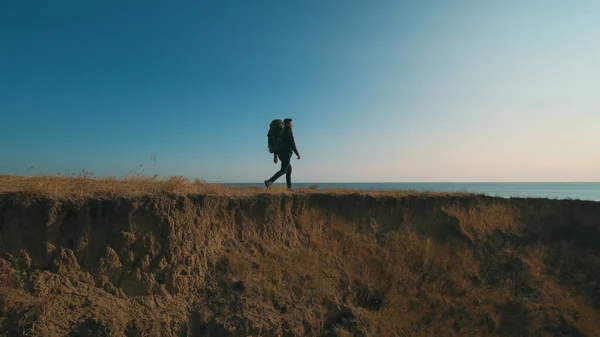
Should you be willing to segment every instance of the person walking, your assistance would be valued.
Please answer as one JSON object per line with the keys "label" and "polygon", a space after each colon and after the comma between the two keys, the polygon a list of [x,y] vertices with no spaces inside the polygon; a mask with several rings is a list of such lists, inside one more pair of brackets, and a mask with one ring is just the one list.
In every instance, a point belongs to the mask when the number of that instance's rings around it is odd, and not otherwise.
{"label": "person walking", "polygon": [[281,162],[281,169],[277,172],[269,179],[264,181],[265,185],[267,188],[273,184],[278,178],[285,174],[286,176],[286,182],[288,190],[292,190],[292,183],[291,179],[292,171],[291,160],[292,154],[296,154],[298,160],[300,160],[301,156],[297,149],[292,129],[293,129],[293,121],[290,117],[283,120],[284,126],[282,146],[278,152],[274,153],[273,161],[276,165],[279,159]]}

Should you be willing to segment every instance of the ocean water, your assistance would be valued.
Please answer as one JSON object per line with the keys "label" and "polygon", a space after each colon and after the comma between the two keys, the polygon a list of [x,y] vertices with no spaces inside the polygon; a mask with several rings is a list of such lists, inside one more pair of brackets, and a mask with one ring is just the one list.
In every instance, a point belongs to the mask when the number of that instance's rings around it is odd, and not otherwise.
{"label": "ocean water", "polygon": [[[502,197],[531,197],[561,199],[574,199],[600,201],[600,182],[553,182],[549,183],[539,182],[527,182],[505,183],[489,182],[467,183],[439,183],[434,183],[294,183],[294,187],[313,187],[318,189],[335,188],[343,188],[361,190],[404,190],[427,191],[454,192],[467,192]],[[249,186],[264,186],[263,184],[255,183],[248,184],[228,184],[226,185]],[[285,186],[280,181],[274,186]]]}

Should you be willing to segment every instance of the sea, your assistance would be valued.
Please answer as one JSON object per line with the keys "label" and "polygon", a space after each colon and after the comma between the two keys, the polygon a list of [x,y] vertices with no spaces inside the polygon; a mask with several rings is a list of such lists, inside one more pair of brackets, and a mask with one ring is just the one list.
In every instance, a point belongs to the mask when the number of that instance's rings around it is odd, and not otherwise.
{"label": "sea", "polygon": [[[294,188],[309,187],[316,189],[328,189],[332,188],[341,189],[387,191],[394,190],[403,190],[449,192],[466,192],[507,198],[514,197],[527,197],[561,199],[570,199],[600,201],[600,182],[516,182],[512,183],[506,182],[452,182],[448,183],[438,182],[426,183],[428,182],[408,182],[382,183],[378,182],[374,183],[365,182],[361,183],[354,182],[350,183],[294,183]],[[247,186],[265,186],[261,183],[230,183],[224,185]],[[286,186],[282,183],[277,183],[273,186]]]}

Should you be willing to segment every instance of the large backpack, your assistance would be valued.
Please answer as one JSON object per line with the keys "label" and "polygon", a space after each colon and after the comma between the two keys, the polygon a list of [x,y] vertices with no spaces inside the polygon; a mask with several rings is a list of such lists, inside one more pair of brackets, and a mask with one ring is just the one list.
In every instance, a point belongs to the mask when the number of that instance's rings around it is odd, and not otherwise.
{"label": "large backpack", "polygon": [[283,140],[284,124],[282,120],[278,119],[274,119],[270,124],[269,130],[267,135],[268,139],[268,148],[270,153],[276,153],[282,150],[283,146]]}

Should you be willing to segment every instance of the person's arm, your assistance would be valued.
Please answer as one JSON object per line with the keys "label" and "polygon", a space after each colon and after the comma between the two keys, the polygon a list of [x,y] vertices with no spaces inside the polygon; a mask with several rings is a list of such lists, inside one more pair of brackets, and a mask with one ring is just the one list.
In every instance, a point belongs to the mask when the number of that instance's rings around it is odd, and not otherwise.
{"label": "person's arm", "polygon": [[277,160],[277,155],[278,154],[274,153],[273,162],[276,163],[277,163],[278,159]]}
{"label": "person's arm", "polygon": [[298,151],[296,146],[295,141],[292,130],[290,128],[289,135],[289,139],[288,140],[291,148],[297,156],[299,160],[300,156],[299,151]]}

